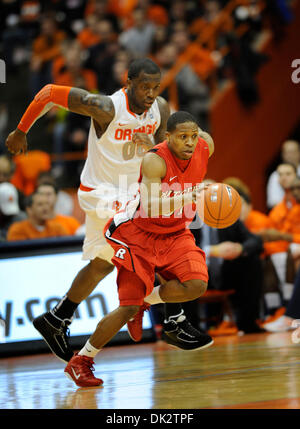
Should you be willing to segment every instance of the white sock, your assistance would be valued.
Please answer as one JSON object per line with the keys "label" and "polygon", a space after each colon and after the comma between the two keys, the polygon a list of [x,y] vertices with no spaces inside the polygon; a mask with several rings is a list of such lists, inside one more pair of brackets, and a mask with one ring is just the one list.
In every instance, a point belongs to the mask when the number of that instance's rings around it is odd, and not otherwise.
{"label": "white sock", "polygon": [[83,348],[79,351],[78,355],[83,355],[94,358],[101,349],[97,349],[90,344],[89,340],[88,340]]}
{"label": "white sock", "polygon": [[160,286],[161,285],[154,287],[153,291],[147,296],[145,297],[144,301],[149,304],[153,305],[154,304],[164,303],[160,297],[159,292]]}

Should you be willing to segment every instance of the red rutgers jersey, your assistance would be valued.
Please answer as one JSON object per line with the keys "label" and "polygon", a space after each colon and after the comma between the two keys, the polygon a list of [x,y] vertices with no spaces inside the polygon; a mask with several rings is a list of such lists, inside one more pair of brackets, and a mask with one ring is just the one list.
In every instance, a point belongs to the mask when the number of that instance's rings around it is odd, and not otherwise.
{"label": "red rutgers jersey", "polygon": [[[209,147],[205,140],[200,137],[192,157],[188,160],[182,160],[176,157],[172,153],[168,147],[167,140],[159,144],[149,152],[154,152],[165,160],[167,169],[165,177],[162,180],[162,195],[168,197],[184,194],[184,192],[190,192],[198,187],[205,177],[209,155]],[[147,231],[160,234],[169,234],[186,228],[192,221],[195,215],[196,209],[196,205],[192,203],[166,216],[148,217],[140,204],[135,214],[133,222],[139,227]],[[140,175],[139,182],[143,179]]]}

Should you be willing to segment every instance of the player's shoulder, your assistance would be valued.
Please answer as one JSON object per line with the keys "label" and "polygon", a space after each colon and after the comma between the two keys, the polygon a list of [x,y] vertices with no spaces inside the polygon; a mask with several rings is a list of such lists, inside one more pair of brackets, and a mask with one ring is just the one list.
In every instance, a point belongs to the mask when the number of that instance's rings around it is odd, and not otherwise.
{"label": "player's shoulder", "polygon": [[163,97],[159,96],[156,99],[160,113],[163,116],[169,117],[170,115],[170,109],[169,104]]}
{"label": "player's shoulder", "polygon": [[164,177],[166,173],[167,168],[165,160],[160,156],[158,154],[156,150],[151,150],[146,153],[143,158],[142,165],[142,173],[148,175],[146,176]]}

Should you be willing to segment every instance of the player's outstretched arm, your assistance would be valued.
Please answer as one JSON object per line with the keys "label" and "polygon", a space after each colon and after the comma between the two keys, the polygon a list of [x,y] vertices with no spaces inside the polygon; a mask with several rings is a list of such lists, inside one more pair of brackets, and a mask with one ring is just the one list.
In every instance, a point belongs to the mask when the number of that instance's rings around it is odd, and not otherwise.
{"label": "player's outstretched arm", "polygon": [[26,110],[16,130],[10,133],[6,141],[6,145],[9,151],[14,154],[27,151],[27,142],[26,135],[32,126],[38,119],[44,115],[54,106],[59,106],[79,114],[90,116],[103,125],[109,123],[113,118],[115,113],[113,103],[109,97],[90,93],[84,89],[49,84],[42,88],[40,92],[36,95],[31,103]]}

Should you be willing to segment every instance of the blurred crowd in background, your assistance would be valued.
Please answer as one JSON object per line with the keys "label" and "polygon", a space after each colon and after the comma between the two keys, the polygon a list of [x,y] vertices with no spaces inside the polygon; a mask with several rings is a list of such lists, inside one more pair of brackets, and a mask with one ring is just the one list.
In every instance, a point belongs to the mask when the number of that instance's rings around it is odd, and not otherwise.
{"label": "blurred crowd in background", "polygon": [[[128,66],[133,59],[146,56],[154,60],[162,69],[162,82],[171,76],[161,95],[169,101],[172,109],[187,110],[195,116],[203,129],[209,131],[209,113],[212,97],[230,79],[235,81],[241,102],[249,109],[259,101],[259,92],[256,83],[256,75],[259,69],[269,58],[257,49],[266,29],[278,43],[284,38],[285,30],[293,18],[291,0],[237,1],[230,13],[224,13],[233,2],[228,0],[50,0],[46,2],[35,0],[0,0],[0,57],[4,59],[9,80],[6,86],[6,95],[0,102],[0,242],[84,234],[84,219],[77,205],[76,192],[85,155],[90,119],[58,108],[53,109],[35,126],[38,137],[30,147],[30,153],[12,158],[6,151],[4,143],[11,124],[17,124],[24,109],[39,90],[48,83],[80,87],[92,92],[109,95],[125,85]],[[292,320],[297,318],[299,312],[287,308],[293,294],[299,290],[298,260],[300,256],[300,180],[300,154],[299,141],[289,140],[282,143],[282,151],[266,187],[268,213],[259,213],[251,204],[251,190],[238,178],[223,179],[238,190],[243,202],[242,216],[237,228],[215,236],[204,243],[204,228],[193,231],[199,246],[206,249],[211,275],[209,290],[229,290],[235,314],[223,308],[221,324],[213,333],[262,332],[266,329],[290,329]],[[199,311],[192,306],[199,302],[190,304],[195,321],[199,325]],[[5,99],[15,99],[16,108],[11,109]],[[183,64],[174,75],[170,74],[177,64]],[[45,151],[44,142],[47,138],[50,142]],[[245,317],[252,320],[245,327]],[[159,327],[159,311],[155,316]],[[66,188],[72,188],[75,192],[66,192]]]}

